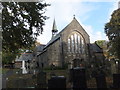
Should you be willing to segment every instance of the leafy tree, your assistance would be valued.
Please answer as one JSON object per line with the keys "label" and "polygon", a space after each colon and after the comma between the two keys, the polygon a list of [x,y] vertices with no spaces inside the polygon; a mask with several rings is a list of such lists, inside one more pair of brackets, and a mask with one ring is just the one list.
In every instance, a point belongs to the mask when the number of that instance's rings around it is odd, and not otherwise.
{"label": "leafy tree", "polygon": [[96,43],[100,46],[98,47],[104,48],[105,42],[107,41],[103,40],[97,40]]}
{"label": "leafy tree", "polygon": [[45,8],[50,4],[43,3],[42,1],[40,2],[23,2],[2,2],[3,9],[2,12],[2,25],[3,33],[2,31],[3,39],[3,50],[6,52],[14,52],[20,48],[26,48],[31,46],[35,41],[37,37],[37,36],[41,34],[43,30],[43,25],[45,25],[45,20],[49,17],[44,16],[45,10]]}
{"label": "leafy tree", "polygon": [[97,40],[96,42],[99,47],[103,49],[103,53],[106,58],[108,59],[109,58],[108,45],[108,41],[102,40]]}
{"label": "leafy tree", "polygon": [[38,35],[42,34],[43,30],[43,26],[45,25],[45,20],[49,18],[48,17],[44,15],[45,11],[46,11],[46,7],[50,5],[48,4],[47,4],[42,1],[38,2],[2,2],[2,8],[3,6],[2,13],[2,39],[3,37],[2,44],[2,51],[3,61],[6,63],[8,63],[8,59],[10,62],[15,59],[15,55],[20,52],[21,49],[31,49],[29,48],[33,47]]}
{"label": "leafy tree", "polygon": [[113,55],[120,60],[120,8],[116,10],[115,10],[111,16],[111,18],[109,22],[107,24],[106,22],[105,28],[105,32],[109,39],[109,49],[112,55]]}
{"label": "leafy tree", "polygon": [[3,64],[8,64],[12,62],[16,56],[17,55],[12,53],[8,52],[10,53],[3,53],[2,56],[2,60],[3,60],[2,64],[5,65]]}
{"label": "leafy tree", "polygon": [[109,56],[112,58],[114,58],[112,59],[118,62],[118,66],[116,63],[117,67],[117,72],[120,73],[120,8],[116,10],[112,13],[110,21],[107,23],[106,22],[105,28],[105,32],[108,37],[109,41],[108,46],[109,44],[109,52],[110,52]]}

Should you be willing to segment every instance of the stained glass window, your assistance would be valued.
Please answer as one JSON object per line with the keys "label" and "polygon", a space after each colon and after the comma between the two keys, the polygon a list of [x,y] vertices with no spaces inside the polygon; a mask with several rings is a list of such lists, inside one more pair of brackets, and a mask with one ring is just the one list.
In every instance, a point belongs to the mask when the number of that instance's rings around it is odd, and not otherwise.
{"label": "stained glass window", "polygon": [[81,36],[82,35],[76,32],[74,33],[72,33],[68,38],[68,52],[77,53],[84,53],[85,49],[84,45],[85,45],[83,37]]}

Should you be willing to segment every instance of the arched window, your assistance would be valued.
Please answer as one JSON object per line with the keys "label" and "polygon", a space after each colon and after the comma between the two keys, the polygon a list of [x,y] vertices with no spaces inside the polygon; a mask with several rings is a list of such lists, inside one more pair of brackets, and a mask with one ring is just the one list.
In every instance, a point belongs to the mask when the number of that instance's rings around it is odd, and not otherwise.
{"label": "arched window", "polygon": [[85,43],[83,37],[81,36],[82,35],[77,32],[75,32],[71,34],[68,38],[68,52],[73,53],[81,53],[81,54],[85,52],[85,45],[84,47]]}
{"label": "arched window", "polygon": [[77,39],[77,34],[75,32],[74,37],[75,42],[74,40],[75,49],[75,53],[77,53],[77,42],[78,44]]}
{"label": "arched window", "polygon": [[82,53],[86,52],[85,51],[85,48],[84,41],[82,38],[81,43]]}
{"label": "arched window", "polygon": [[74,53],[74,42],[73,38],[74,38],[72,34],[70,38],[71,38],[71,48],[70,48],[72,53]]}
{"label": "arched window", "polygon": [[80,53],[80,48],[81,50],[80,45],[80,36],[78,36],[78,53]]}
{"label": "arched window", "polygon": [[71,48],[70,43],[70,37],[68,40],[68,52],[71,52],[70,49]]}

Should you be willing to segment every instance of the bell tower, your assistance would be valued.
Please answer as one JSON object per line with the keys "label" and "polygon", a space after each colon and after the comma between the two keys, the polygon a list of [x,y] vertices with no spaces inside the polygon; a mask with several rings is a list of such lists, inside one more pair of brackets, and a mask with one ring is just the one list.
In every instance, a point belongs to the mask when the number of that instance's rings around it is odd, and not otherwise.
{"label": "bell tower", "polygon": [[52,30],[52,39],[55,35],[56,37],[57,32],[58,32],[56,24],[55,19],[54,20]]}

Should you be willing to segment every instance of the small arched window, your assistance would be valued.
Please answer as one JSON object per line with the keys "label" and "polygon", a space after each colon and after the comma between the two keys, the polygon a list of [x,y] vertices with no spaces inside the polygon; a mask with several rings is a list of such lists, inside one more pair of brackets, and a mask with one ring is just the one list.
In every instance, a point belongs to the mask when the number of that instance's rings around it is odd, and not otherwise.
{"label": "small arched window", "polygon": [[68,52],[73,53],[81,53],[81,54],[85,52],[85,43],[83,38],[82,35],[77,32],[75,32],[71,34],[68,38]]}

